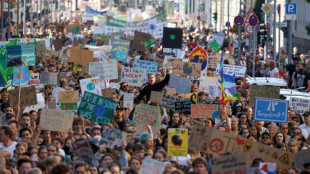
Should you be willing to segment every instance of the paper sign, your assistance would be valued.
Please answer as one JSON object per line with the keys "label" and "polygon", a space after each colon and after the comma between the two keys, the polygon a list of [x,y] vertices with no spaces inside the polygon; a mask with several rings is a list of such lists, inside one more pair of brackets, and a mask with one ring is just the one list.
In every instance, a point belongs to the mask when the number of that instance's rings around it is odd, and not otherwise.
{"label": "paper sign", "polygon": [[308,150],[302,150],[296,153],[294,159],[294,167],[298,168],[301,171],[306,170],[303,165],[304,163],[309,162],[310,153],[310,149],[306,149]]}
{"label": "paper sign", "polygon": [[168,87],[171,88],[175,88],[178,93],[182,93],[185,94],[190,93],[191,84],[191,80],[189,79],[183,78],[178,76],[172,75],[170,75],[170,79]]}
{"label": "paper sign", "polygon": [[70,53],[70,61],[77,64],[82,65],[88,65],[93,59],[93,51],[89,50],[82,49],[78,47],[72,47]]}
{"label": "paper sign", "polygon": [[[181,61],[177,61],[172,64],[172,70],[173,74],[176,74],[185,77],[189,76],[194,77],[200,77],[201,75],[201,63],[197,63],[185,62],[185,63]],[[182,60],[180,59],[175,59],[178,60]]]}
{"label": "paper sign", "polygon": [[210,140],[213,130],[213,129],[209,127],[197,125],[194,125],[194,127],[192,127],[189,140],[189,146],[188,144],[189,150],[193,151],[191,152],[197,151],[206,152],[208,148],[209,138]]}
{"label": "paper sign", "polygon": [[150,99],[152,102],[158,104],[156,103],[161,104],[162,100],[163,94],[162,92],[152,91],[151,90],[151,94]]}
{"label": "paper sign", "polygon": [[94,121],[100,124],[109,123],[111,123],[113,118],[114,118],[114,114],[113,113],[117,106],[117,102],[113,100],[106,98],[100,96],[86,91],[83,96],[82,100],[79,106],[78,112],[85,118],[89,120]]}
{"label": "paper sign", "polygon": [[127,137],[127,133],[123,131],[116,129],[105,129],[102,133],[100,144],[106,144],[107,147],[111,149],[119,151],[124,150],[122,149],[126,147],[124,147],[122,146]]}
{"label": "paper sign", "polygon": [[168,155],[171,156],[187,156],[188,138],[188,129],[175,129],[169,128],[168,131]]}
{"label": "paper sign", "polygon": [[116,58],[121,62],[126,62],[127,60],[128,53],[130,44],[130,41],[118,39],[114,39],[112,47],[111,58]]}
{"label": "paper sign", "polygon": [[217,68],[217,64],[220,64],[221,58],[221,54],[217,53],[210,53],[212,54],[208,54],[208,68],[212,69],[216,69]]}
{"label": "paper sign", "polygon": [[61,103],[77,103],[79,99],[78,97],[79,95],[79,91],[60,91],[58,95],[58,102]]}
{"label": "paper sign", "polygon": [[246,174],[247,170],[245,154],[243,152],[242,154],[228,155],[222,156],[217,158],[213,158],[211,161],[211,167],[212,173],[217,174],[235,173],[242,174]]}
{"label": "paper sign", "polygon": [[122,82],[126,82],[131,86],[143,87],[142,86],[143,84],[148,82],[147,71],[145,69],[141,69],[126,67],[123,66],[122,69],[121,76],[121,80]]}
{"label": "paper sign", "polygon": [[89,140],[78,139],[80,140],[76,140],[73,144],[73,150],[76,156],[77,155],[79,157],[79,161],[82,161],[89,165],[91,167],[98,167],[99,164],[98,161],[93,154],[93,151],[88,141]]}
{"label": "paper sign", "polygon": [[133,108],[134,94],[132,93],[124,93],[123,96],[123,107],[128,108]]}
{"label": "paper sign", "polygon": [[63,132],[67,132],[72,128],[73,118],[74,114],[68,111],[64,111],[53,109],[43,108],[41,114],[41,116],[40,123],[39,123],[43,130],[58,131]]}
{"label": "paper sign", "polygon": [[192,104],[191,107],[191,114],[192,118],[218,118],[218,105],[214,104]]}
{"label": "paper sign", "polygon": [[249,101],[249,105],[252,107],[254,107],[254,103],[255,97],[266,98],[279,99],[280,93],[280,87],[272,86],[265,86],[251,85],[250,92]]}
{"label": "paper sign", "polygon": [[310,99],[303,97],[290,97],[289,102],[289,106],[297,113],[301,114],[301,115],[305,113],[307,111],[309,111],[310,103]]}
{"label": "paper sign", "polygon": [[133,117],[133,121],[136,123],[140,124],[144,124],[149,125],[153,127],[156,127],[159,122],[160,116],[160,108],[158,108],[158,107],[145,104],[138,104],[140,105],[136,105]]}
{"label": "paper sign", "polygon": [[32,73],[31,76],[31,78],[29,82],[30,85],[39,85],[40,83],[40,73]]}
{"label": "paper sign", "polygon": [[118,79],[118,63],[116,59],[110,59],[109,61],[97,62],[91,62],[89,63],[89,67],[90,75],[94,77],[99,76],[99,77],[101,80],[105,80]]}
{"label": "paper sign", "polygon": [[164,172],[166,167],[166,164],[163,162],[161,162],[157,160],[146,157],[147,158],[144,158],[143,162],[139,170],[139,174],[160,174]]}
{"label": "paper sign", "polygon": [[120,38],[124,37],[124,32],[122,31],[118,32],[116,32],[110,33],[110,35],[112,46],[114,42],[114,39],[122,39]]}
{"label": "paper sign", "polygon": [[187,114],[191,114],[191,102],[187,101],[183,101],[185,102],[175,102],[175,111],[181,113]]}
{"label": "paper sign", "polygon": [[[233,76],[234,73],[235,75],[235,77],[245,77],[246,71],[246,67],[242,66],[234,65],[224,64],[223,67],[224,68],[223,72],[224,74]],[[217,66],[215,74],[218,75],[219,75],[221,70],[220,68],[220,64],[217,64]]]}
{"label": "paper sign", "polygon": [[57,85],[57,73],[49,72],[41,72],[40,75],[40,80],[41,84]]}
{"label": "paper sign", "polygon": [[255,98],[254,115],[254,116],[253,120],[264,121],[268,122],[283,123],[287,123],[288,116],[288,112],[289,102],[285,100],[271,99],[259,98]]}
{"label": "paper sign", "polygon": [[162,98],[161,107],[164,108],[169,109],[174,111],[175,109],[175,102],[180,102],[181,100],[181,98],[177,96],[172,96],[164,93]]}
{"label": "paper sign", "polygon": [[45,44],[45,40],[39,40],[41,41],[36,41],[36,49],[37,55],[39,55],[44,52],[45,52],[46,49]]}
{"label": "paper sign", "polygon": [[135,59],[134,61],[133,68],[142,69],[146,69],[147,71],[147,73],[154,74],[156,74],[158,66],[158,62],[149,61],[143,60],[139,60]]}
{"label": "paper sign", "polygon": [[221,85],[219,81],[219,77],[210,77],[206,76],[208,77],[202,77],[200,80],[200,82],[199,89],[209,94],[209,97],[220,97],[222,96],[221,89]]}
{"label": "paper sign", "polygon": [[[34,105],[38,104],[37,103],[36,90],[34,86],[29,86],[31,87],[25,87],[21,88],[20,105],[21,109],[23,107]],[[17,88],[16,86],[14,90],[9,90],[9,96],[10,106],[12,106],[15,108],[17,108],[18,104],[19,92],[18,86]]]}
{"label": "paper sign", "polygon": [[[26,85],[24,84],[29,84],[29,82],[31,78],[31,74],[28,69],[27,67],[23,66],[21,67],[23,68],[18,67],[14,67],[13,78],[13,85],[17,86]],[[21,81],[20,79],[21,76]],[[9,81],[9,77],[8,80]],[[9,84],[11,83],[7,83]]]}
{"label": "paper sign", "polygon": [[113,90],[110,88],[105,88],[107,89],[102,89],[101,92],[102,92],[102,96],[110,99],[113,99]]}
{"label": "paper sign", "polygon": [[86,91],[89,92],[96,94],[101,96],[102,94],[100,86],[100,81],[99,77],[92,77],[94,78],[89,78],[80,80],[80,84],[82,93],[83,96]]}

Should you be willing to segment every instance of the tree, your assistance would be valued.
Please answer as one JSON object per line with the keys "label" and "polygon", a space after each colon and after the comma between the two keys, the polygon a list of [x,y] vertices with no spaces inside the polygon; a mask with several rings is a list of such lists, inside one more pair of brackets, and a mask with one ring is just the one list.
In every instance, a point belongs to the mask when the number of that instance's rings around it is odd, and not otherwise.
{"label": "tree", "polygon": [[261,9],[263,3],[264,5],[265,1],[266,0],[256,0],[253,11],[254,11],[255,14],[258,18],[261,24],[263,21],[264,21],[261,14],[262,14],[262,10]]}

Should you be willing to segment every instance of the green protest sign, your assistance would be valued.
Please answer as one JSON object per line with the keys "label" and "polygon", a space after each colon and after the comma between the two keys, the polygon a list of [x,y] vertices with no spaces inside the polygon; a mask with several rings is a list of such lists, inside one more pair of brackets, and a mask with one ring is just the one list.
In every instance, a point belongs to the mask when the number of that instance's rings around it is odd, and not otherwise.
{"label": "green protest sign", "polygon": [[117,102],[113,100],[85,91],[81,102],[78,111],[85,118],[89,120],[94,121],[100,124],[109,123],[111,123],[113,118],[114,118],[114,114],[113,113],[117,106]]}
{"label": "green protest sign", "polygon": [[218,52],[220,48],[220,46],[214,39],[211,43],[210,41],[210,44],[211,48],[215,51],[213,52]]}
{"label": "green protest sign", "polygon": [[145,49],[151,48],[150,47],[154,44],[156,44],[156,41],[153,37],[147,40],[142,43]]}

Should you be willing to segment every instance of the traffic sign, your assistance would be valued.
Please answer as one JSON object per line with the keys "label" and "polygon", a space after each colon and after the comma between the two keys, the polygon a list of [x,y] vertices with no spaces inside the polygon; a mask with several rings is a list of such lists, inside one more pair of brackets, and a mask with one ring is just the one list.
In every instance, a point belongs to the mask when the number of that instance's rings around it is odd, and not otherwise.
{"label": "traffic sign", "polygon": [[285,15],[286,20],[294,20],[296,19],[297,9],[297,4],[295,3],[287,3],[286,6],[286,17]]}
{"label": "traffic sign", "polygon": [[228,20],[225,24],[226,27],[230,27],[231,26],[229,21]]}
{"label": "traffic sign", "polygon": [[207,19],[207,16],[204,12],[201,16],[201,20],[204,21],[208,20]]}
{"label": "traffic sign", "polygon": [[[287,22],[285,20],[284,22],[280,22],[280,28],[281,27],[287,27]],[[278,26],[279,24],[279,22],[276,22],[276,26]]]}
{"label": "traffic sign", "polygon": [[258,19],[256,15],[251,15],[253,16],[250,16],[249,20],[249,24],[254,27],[258,22]]}
{"label": "traffic sign", "polygon": [[250,16],[255,15],[253,10],[252,11],[252,8],[248,14],[247,19],[246,17],[245,23],[249,23],[249,20]]}
{"label": "traffic sign", "polygon": [[253,27],[248,24],[246,26],[246,32],[249,34],[253,34]]}
{"label": "traffic sign", "polygon": [[273,9],[271,5],[267,4],[263,4],[261,8],[261,9],[265,14],[269,14],[272,10]]}
{"label": "traffic sign", "polygon": [[240,26],[244,24],[244,18],[241,16],[239,15],[234,18],[234,23],[236,26]]}

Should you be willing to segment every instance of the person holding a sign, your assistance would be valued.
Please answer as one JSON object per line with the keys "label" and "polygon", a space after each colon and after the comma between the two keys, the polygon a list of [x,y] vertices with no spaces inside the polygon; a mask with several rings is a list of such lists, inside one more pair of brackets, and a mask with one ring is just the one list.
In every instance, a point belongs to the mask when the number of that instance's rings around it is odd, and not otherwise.
{"label": "person holding a sign", "polygon": [[170,75],[168,70],[165,79],[159,82],[156,82],[156,79],[155,74],[149,74],[148,77],[148,84],[142,89],[140,93],[135,99],[135,103],[139,103],[143,98],[145,96],[147,97],[147,101],[151,100],[150,99],[151,93],[151,91],[162,91],[165,86],[168,85],[170,79]]}

